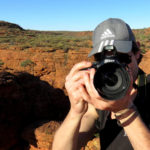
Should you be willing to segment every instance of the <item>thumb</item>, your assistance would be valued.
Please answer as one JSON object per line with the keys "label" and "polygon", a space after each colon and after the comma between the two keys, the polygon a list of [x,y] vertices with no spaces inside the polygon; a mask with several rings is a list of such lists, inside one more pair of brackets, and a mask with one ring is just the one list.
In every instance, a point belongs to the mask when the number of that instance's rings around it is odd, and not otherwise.
{"label": "thumb", "polygon": [[131,91],[130,96],[131,94],[132,99],[136,99],[135,98],[137,95],[137,91],[138,93],[137,89],[133,88]]}
{"label": "thumb", "polygon": [[132,104],[137,95],[137,89],[133,88],[130,93],[130,98],[129,105]]}

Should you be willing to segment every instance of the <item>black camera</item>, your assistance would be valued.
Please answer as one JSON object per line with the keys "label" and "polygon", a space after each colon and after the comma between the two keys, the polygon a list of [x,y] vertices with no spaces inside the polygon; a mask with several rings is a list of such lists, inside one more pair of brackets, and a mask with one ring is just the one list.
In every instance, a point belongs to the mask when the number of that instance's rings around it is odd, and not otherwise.
{"label": "black camera", "polygon": [[94,76],[94,85],[99,94],[105,99],[110,100],[116,100],[120,99],[125,96],[127,92],[130,85],[130,78],[129,74],[127,70],[128,68],[127,63],[128,65],[131,61],[131,59],[129,55],[127,54],[118,53],[113,45],[109,45],[105,47],[102,53],[99,53],[95,55],[96,62],[94,62],[92,66],[89,68],[95,68],[96,70],[96,72]]}

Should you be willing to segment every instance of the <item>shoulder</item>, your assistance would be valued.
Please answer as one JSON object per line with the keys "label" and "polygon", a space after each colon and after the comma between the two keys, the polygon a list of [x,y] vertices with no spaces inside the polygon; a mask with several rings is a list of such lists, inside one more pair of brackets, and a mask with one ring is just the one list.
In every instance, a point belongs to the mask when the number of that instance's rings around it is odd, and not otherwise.
{"label": "shoulder", "polygon": [[147,83],[150,83],[150,74],[148,74],[147,77]]}
{"label": "shoulder", "polygon": [[[147,75],[146,76],[146,93],[149,100],[150,97],[150,91],[149,93],[150,89],[150,74],[149,74]],[[150,104],[150,101],[149,102]]]}

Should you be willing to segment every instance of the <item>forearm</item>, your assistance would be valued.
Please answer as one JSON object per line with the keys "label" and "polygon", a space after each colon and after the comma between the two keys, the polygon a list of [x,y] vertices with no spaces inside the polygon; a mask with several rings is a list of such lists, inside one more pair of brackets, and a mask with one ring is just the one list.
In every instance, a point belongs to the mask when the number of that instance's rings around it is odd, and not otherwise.
{"label": "forearm", "polygon": [[132,121],[134,122],[132,122],[128,125],[124,127],[124,129],[126,133],[127,134],[130,141],[134,149],[135,150],[149,150],[150,148],[150,132],[149,130],[145,125],[139,115]]}
{"label": "forearm", "polygon": [[122,119],[119,119],[120,124],[123,126],[126,133],[134,149],[135,150],[149,150],[150,146],[150,132],[148,128],[146,126],[142,120],[140,116],[137,112],[137,110],[133,110],[130,114],[130,115]]}
{"label": "forearm", "polygon": [[78,141],[78,137],[80,125],[82,117],[82,115],[75,115],[70,111],[67,116],[66,118],[60,127],[56,132],[56,133],[54,137],[53,144],[53,148],[51,149],[56,150],[76,150],[77,145]]}

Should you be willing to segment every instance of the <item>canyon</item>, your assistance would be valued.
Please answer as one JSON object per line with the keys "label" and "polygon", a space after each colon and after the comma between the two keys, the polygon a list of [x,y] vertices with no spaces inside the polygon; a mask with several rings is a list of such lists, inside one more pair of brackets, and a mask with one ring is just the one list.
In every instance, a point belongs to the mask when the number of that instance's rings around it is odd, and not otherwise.
{"label": "canyon", "polygon": [[[73,65],[83,60],[88,61],[93,61],[93,58],[87,58],[88,54],[92,47],[88,46],[78,47],[78,49],[68,48],[64,50],[59,48],[55,49],[51,47],[47,50],[43,50],[46,48],[40,47],[34,47],[30,46],[23,50],[21,50],[17,44],[7,47],[6,44],[1,42],[0,46],[0,136],[0,150],[51,150],[52,143],[54,134],[67,114],[69,110],[70,106],[67,93],[65,89],[65,80],[66,76],[69,72]],[[150,74],[150,67],[148,67],[150,63],[150,58],[149,39],[147,38],[141,42],[141,47],[146,49],[143,54],[143,58],[140,64],[140,68],[146,72],[146,74]],[[96,150],[100,149],[100,141],[99,136],[93,135],[93,137],[82,150]],[[0,31],[0,38],[2,39],[4,34],[8,33],[8,23],[6,29],[6,24]],[[81,32],[77,33],[73,33],[81,37],[86,35],[91,36],[91,32]],[[17,28],[17,32],[14,34],[18,34],[21,32],[26,32],[21,28],[18,29],[18,25],[14,27]],[[141,30],[134,31],[139,39],[138,35]],[[150,33],[148,28],[144,35],[146,34],[149,35]],[[91,46],[92,41],[88,41]],[[76,40],[78,44],[79,46],[79,41]],[[13,27],[10,25],[9,29]],[[12,35],[12,28],[10,35]]]}

